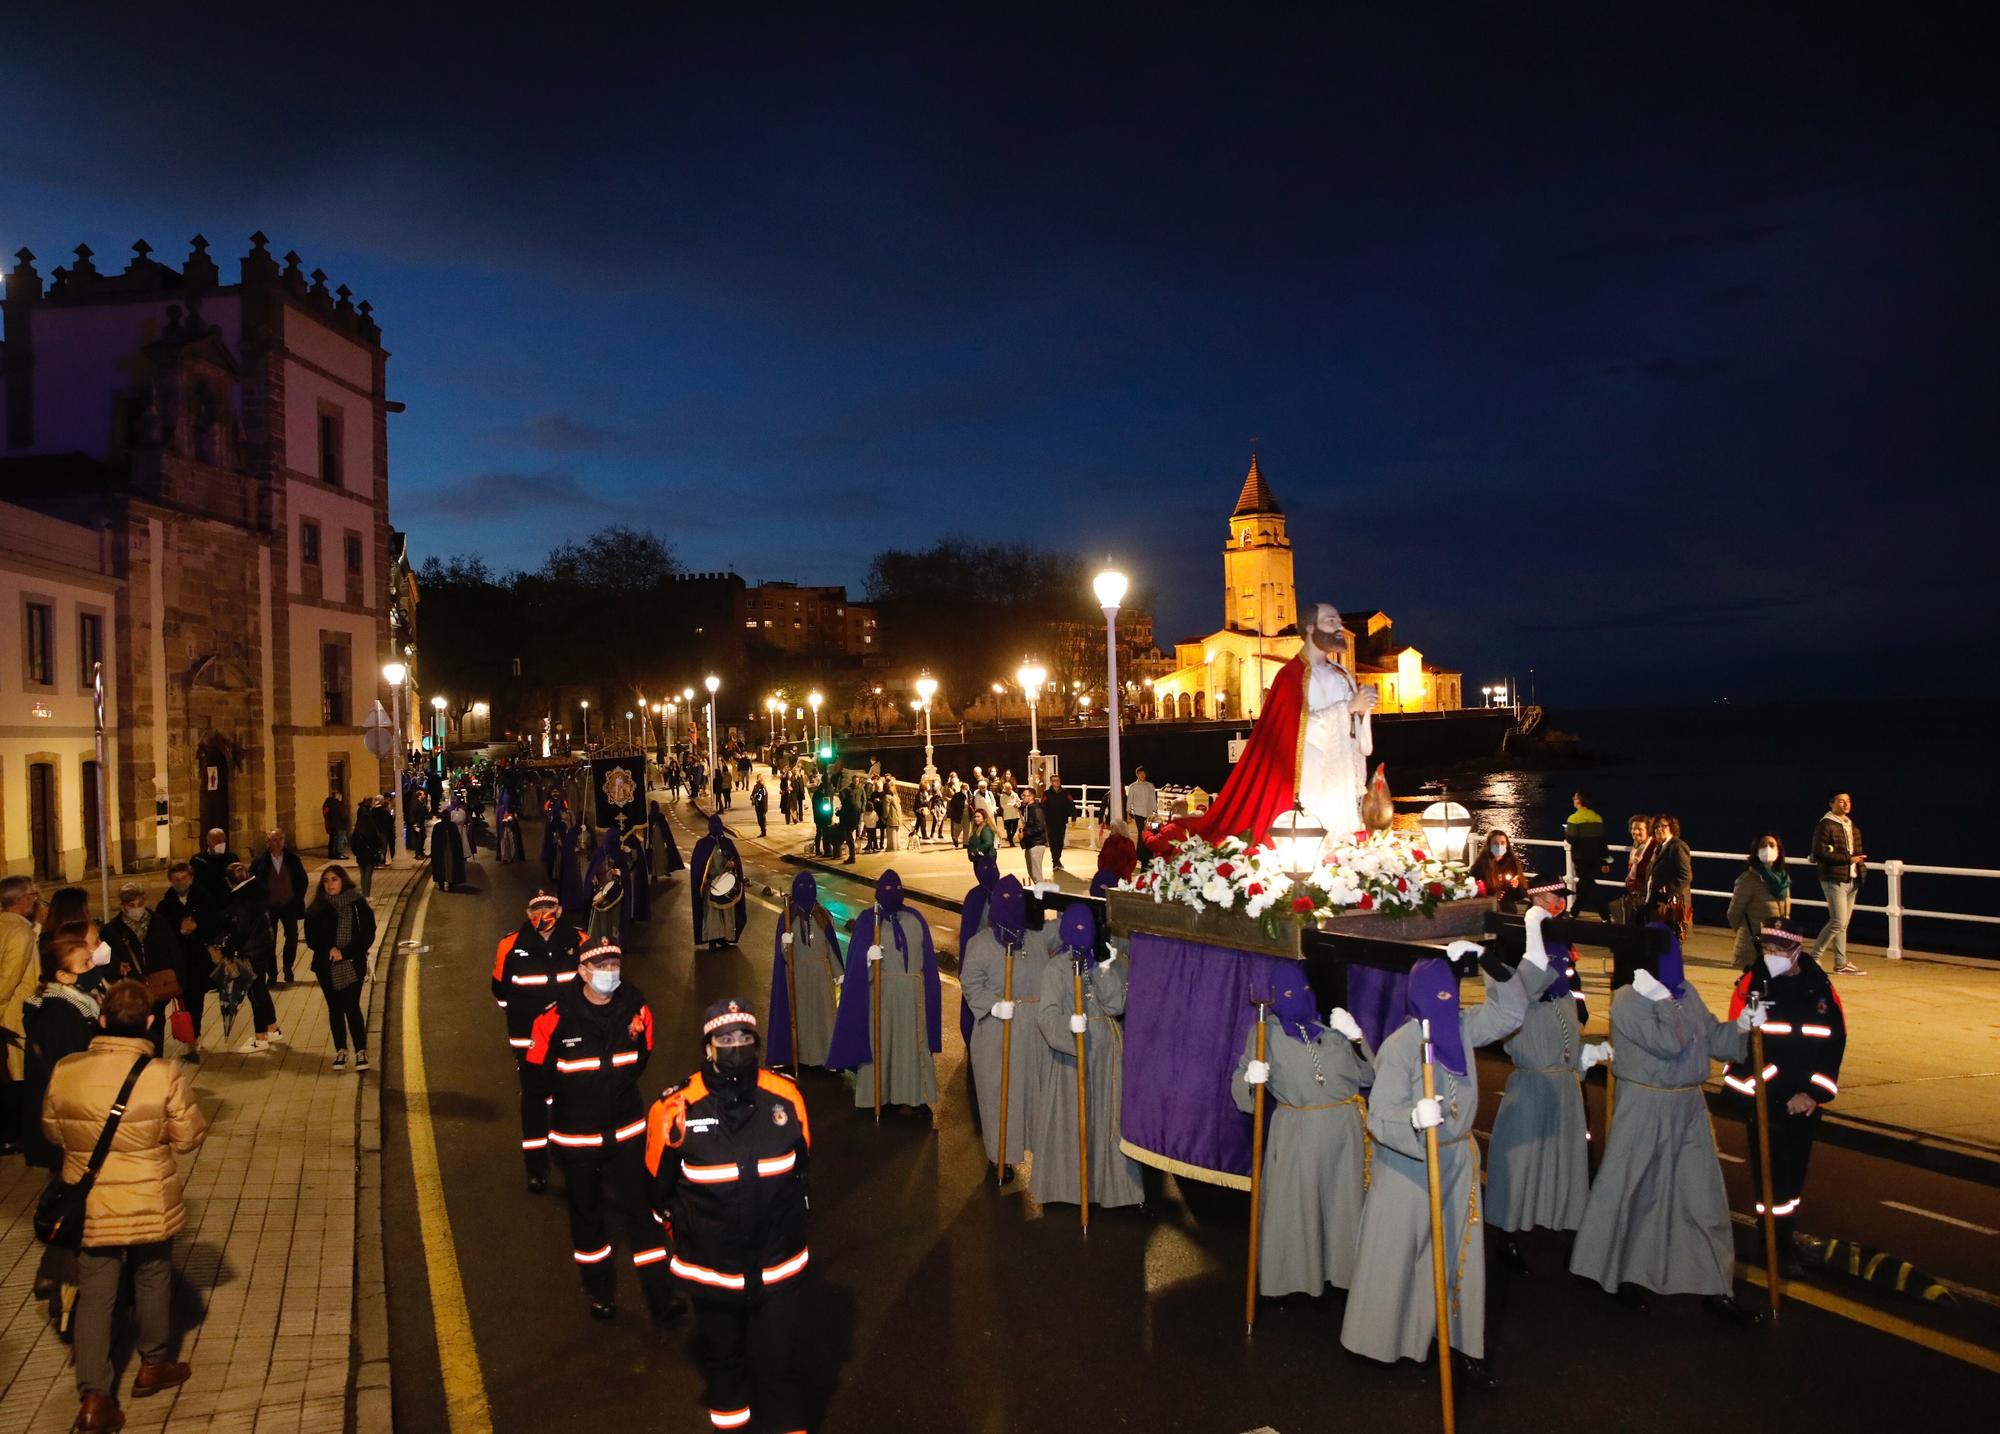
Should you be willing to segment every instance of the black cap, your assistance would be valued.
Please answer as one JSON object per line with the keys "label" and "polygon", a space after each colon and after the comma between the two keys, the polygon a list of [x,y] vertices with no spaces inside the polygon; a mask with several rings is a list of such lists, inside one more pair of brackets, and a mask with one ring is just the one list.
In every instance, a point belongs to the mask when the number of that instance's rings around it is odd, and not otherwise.
{"label": "black cap", "polygon": [[710,1037],[731,1026],[740,1026],[746,1028],[755,1036],[758,1028],[757,1018],[746,1004],[734,998],[725,998],[710,1005],[704,1015],[703,1033],[704,1038]]}

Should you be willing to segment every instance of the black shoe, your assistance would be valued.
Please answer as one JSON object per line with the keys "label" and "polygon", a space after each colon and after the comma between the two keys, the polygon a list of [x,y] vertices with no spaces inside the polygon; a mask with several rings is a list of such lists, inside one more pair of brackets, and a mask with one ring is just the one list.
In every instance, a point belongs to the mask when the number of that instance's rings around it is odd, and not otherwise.
{"label": "black shoe", "polygon": [[527,1178],[527,1190],[533,1194],[540,1194],[546,1192],[548,1183],[545,1175],[537,1173],[530,1173]]}
{"label": "black shoe", "polygon": [[1620,1285],[1612,1297],[1617,1303],[1634,1312],[1643,1313],[1649,1308],[1645,1290],[1640,1286],[1630,1283]]}
{"label": "black shoe", "polygon": [[1710,1313],[1740,1328],[1753,1328],[1764,1323],[1764,1316],[1762,1312],[1752,1310],[1742,1305],[1732,1296],[1709,1296],[1704,1299],[1704,1308]]}
{"label": "black shoe", "polygon": [[1498,1383],[1486,1359],[1471,1357],[1455,1349],[1452,1354],[1455,1383],[1461,1388],[1487,1392],[1497,1389]]}
{"label": "black shoe", "polygon": [[1507,1268],[1517,1274],[1525,1276],[1531,1272],[1530,1267],[1516,1239],[1509,1237],[1501,1241],[1501,1253],[1503,1262]]}
{"label": "black shoe", "polygon": [[603,1301],[592,1300],[588,1309],[592,1318],[608,1321],[616,1317],[617,1310],[615,1304],[611,1301]]}

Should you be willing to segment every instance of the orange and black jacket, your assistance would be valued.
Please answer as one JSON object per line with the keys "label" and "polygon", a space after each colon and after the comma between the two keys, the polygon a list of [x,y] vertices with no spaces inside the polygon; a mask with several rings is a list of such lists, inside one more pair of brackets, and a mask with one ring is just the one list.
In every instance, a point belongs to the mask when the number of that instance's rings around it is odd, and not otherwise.
{"label": "orange and black jacket", "polygon": [[587,942],[584,933],[566,920],[557,920],[546,939],[530,922],[499,939],[492,975],[492,995],[506,1015],[509,1046],[523,1052],[531,1045],[533,1021],[554,1001],[560,987],[576,980],[578,955]]}
{"label": "orange and black jacket", "polygon": [[[1737,1017],[1755,996],[1762,995],[1769,1016],[1763,1030],[1764,1076],[1772,1098],[1780,1107],[1801,1091],[1823,1105],[1838,1096],[1838,1078],[1846,1041],[1843,1007],[1829,978],[1811,957],[1801,953],[1793,970],[1774,980],[1761,960],[1739,978],[1731,1000],[1730,1019]],[[1749,1059],[1731,1063],[1723,1076],[1726,1087],[1742,1095],[1755,1095],[1758,1075]]]}
{"label": "orange and black jacket", "polygon": [[763,1290],[796,1278],[808,1264],[805,1224],[810,1137],[805,1101],[795,1083],[761,1068],[746,1101],[727,1106],[702,1073],[667,1091],[652,1105],[647,1122],[646,1164],[652,1179],[652,1207],[675,1244],[670,1268],[700,1296],[751,1301]]}
{"label": "orange and black jacket", "polygon": [[588,1000],[580,980],[564,984],[554,1004],[535,1018],[526,1059],[547,1071],[552,1098],[549,1141],[559,1150],[595,1150],[638,1139],[646,1130],[646,1109],[637,1085],[653,1047],[653,1016],[640,991],[634,985],[622,984],[603,1006]]}

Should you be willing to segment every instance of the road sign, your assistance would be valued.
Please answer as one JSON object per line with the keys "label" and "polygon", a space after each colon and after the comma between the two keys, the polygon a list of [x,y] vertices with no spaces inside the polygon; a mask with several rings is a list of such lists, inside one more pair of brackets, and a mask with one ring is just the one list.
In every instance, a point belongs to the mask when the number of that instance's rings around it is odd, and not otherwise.
{"label": "road sign", "polygon": [[364,728],[364,744],[369,752],[379,758],[388,756],[393,748],[392,720],[378,700],[370,712],[365,715],[362,724]]}

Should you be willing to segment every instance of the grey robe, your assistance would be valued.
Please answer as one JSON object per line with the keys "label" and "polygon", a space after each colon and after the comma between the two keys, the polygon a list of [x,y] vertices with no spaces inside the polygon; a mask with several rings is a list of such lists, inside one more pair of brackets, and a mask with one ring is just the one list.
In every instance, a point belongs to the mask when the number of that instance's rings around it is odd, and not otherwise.
{"label": "grey robe", "polygon": [[[1121,1152],[1123,1030],[1115,1017],[1123,1014],[1127,991],[1125,957],[1100,966],[1086,981],[1085,1004],[1090,1027],[1085,1035],[1090,1193],[1093,1205],[1104,1207],[1140,1204],[1145,1199],[1139,1164]],[[1030,1187],[1038,1204],[1080,1202],[1075,1039],[1068,1025],[1075,1008],[1072,964],[1065,955],[1056,955],[1044,965],[1035,1020],[1051,1056],[1026,1144],[1034,1153]]]}
{"label": "grey robe", "polygon": [[[1269,1016],[1267,1105],[1275,1103],[1267,1133],[1261,1193],[1263,1211],[1259,1264],[1259,1292],[1273,1297],[1298,1292],[1318,1296],[1329,1283],[1345,1289],[1351,1282],[1358,1253],[1369,1160],[1365,1111],[1359,1088],[1374,1078],[1365,1043],[1354,1043],[1328,1027],[1312,1046]],[[1255,1052],[1256,1030],[1252,1027],[1237,1065],[1231,1091],[1238,1107],[1247,1114],[1254,1112],[1254,1092],[1243,1076]],[[1324,1085],[1315,1079],[1313,1056],[1316,1049]]]}
{"label": "grey robe", "polygon": [[[1028,1126],[1054,1058],[1036,1023],[1045,967],[1050,961],[1049,945],[1042,932],[1027,931],[1014,959],[1013,988],[1017,1010],[1009,1052],[1007,1118],[1008,1148],[1004,1163],[1018,1162],[1028,1145]],[[964,997],[976,1019],[970,1046],[982,1133],[988,1160],[998,1164],[1002,1040],[1004,1024],[990,1014],[993,1004],[1005,996],[1005,953],[991,926],[985,926],[966,945],[960,975]]]}
{"label": "grey robe", "polygon": [[[877,942],[883,948],[883,959],[875,964],[873,975],[880,984],[880,1024],[883,1073],[881,1099],[884,1105],[935,1106],[938,1095],[935,1063],[929,1044],[925,999],[924,932],[921,915],[907,909],[878,917]],[[857,1108],[874,1108],[874,1065],[863,1064],[856,1072],[855,1099]],[[910,955],[907,972],[888,923],[891,919],[900,925]]]}
{"label": "grey robe", "polygon": [[789,957],[794,964],[792,980],[796,993],[796,1017],[799,1050],[795,1054],[799,1064],[824,1068],[833,1032],[840,983],[845,969],[835,956],[827,936],[816,920],[811,918],[787,928],[794,938]]}
{"label": "grey robe", "polygon": [[1485,1214],[1488,1225],[1502,1231],[1576,1230],[1589,1195],[1587,1120],[1579,1068],[1583,1040],[1573,995],[1530,1005],[1521,1029],[1506,1043],[1506,1051],[1516,1066],[1499,1107],[1488,1146]]}
{"label": "grey robe", "polygon": [[[1374,1139],[1371,1179],[1362,1218],[1361,1249],[1343,1320],[1341,1342],[1350,1351],[1379,1361],[1424,1360],[1436,1335],[1425,1138],[1410,1125],[1413,1108],[1422,1095],[1422,1043],[1418,1023],[1411,1019],[1385,1039],[1376,1055],[1367,1126]],[[1523,962],[1513,978],[1501,984],[1485,977],[1485,1002],[1458,1014],[1469,1071],[1460,1077],[1439,1064],[1434,1072],[1445,1121],[1438,1127],[1447,1272],[1451,1272],[1451,1345],[1474,1358],[1483,1358],[1486,1291],[1483,1238],[1477,1200],[1481,1159],[1472,1133],[1479,1102],[1475,1048],[1509,1037],[1521,1024],[1529,1003],[1548,985],[1552,973]]]}
{"label": "grey robe", "polygon": [[1661,1294],[1729,1295],[1734,1287],[1734,1239],[1730,1212],[1703,1087],[1712,1060],[1744,1059],[1749,1035],[1711,1016],[1694,987],[1685,984],[1677,1000],[1650,1001],[1628,985],[1612,1001],[1611,1022],[1618,1080],[1616,1108],[1605,1151],[1573,1248],[1570,1270],[1612,1292],[1629,1282]]}

